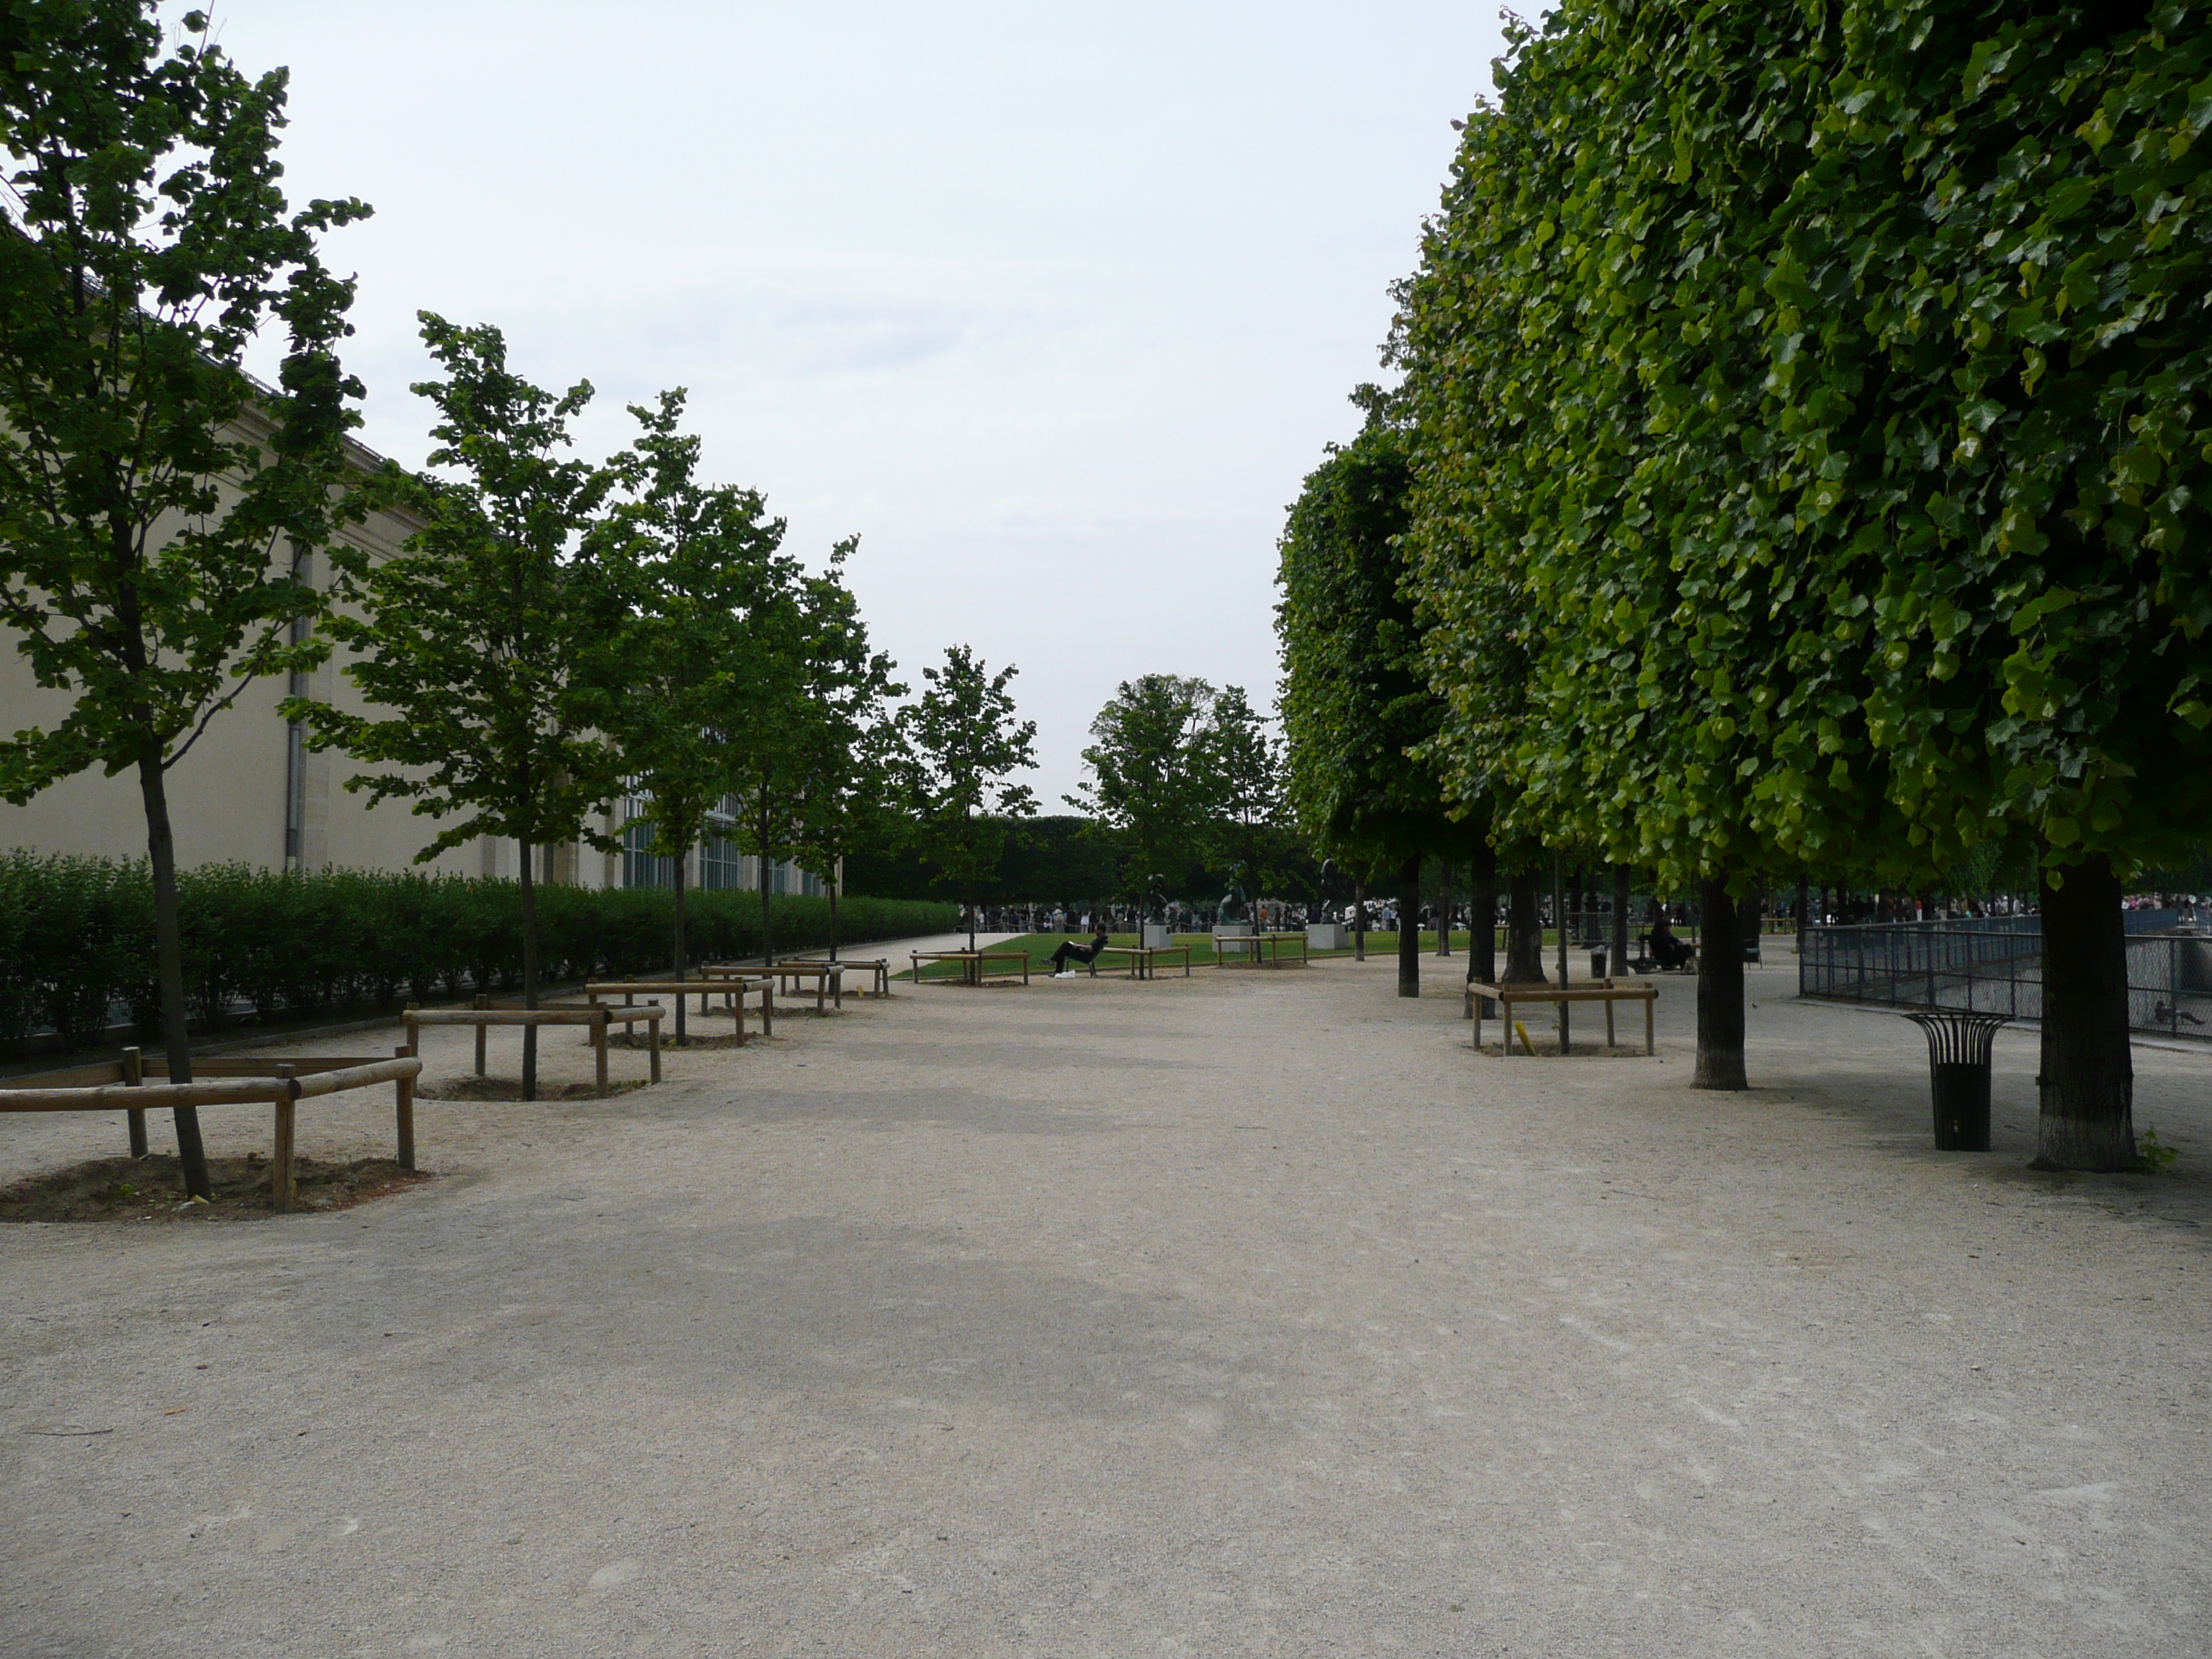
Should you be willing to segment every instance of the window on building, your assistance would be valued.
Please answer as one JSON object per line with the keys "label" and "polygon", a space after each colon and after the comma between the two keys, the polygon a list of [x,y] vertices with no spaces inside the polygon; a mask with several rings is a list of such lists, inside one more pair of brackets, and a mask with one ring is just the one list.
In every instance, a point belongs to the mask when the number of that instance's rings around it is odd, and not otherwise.
{"label": "window on building", "polygon": [[637,818],[646,805],[641,798],[630,795],[623,800],[623,813],[626,824],[623,836],[623,879],[624,887],[672,889],[675,883],[675,860],[652,852],[653,828],[648,823],[630,821]]}

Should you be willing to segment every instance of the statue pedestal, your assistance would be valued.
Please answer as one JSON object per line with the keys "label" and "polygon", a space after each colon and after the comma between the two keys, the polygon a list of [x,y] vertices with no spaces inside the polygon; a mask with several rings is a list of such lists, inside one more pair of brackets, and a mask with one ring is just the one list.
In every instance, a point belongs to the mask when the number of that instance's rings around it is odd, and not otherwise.
{"label": "statue pedestal", "polygon": [[1218,939],[1226,937],[1249,937],[1254,930],[1250,921],[1232,921],[1216,924],[1211,930],[1212,937]]}
{"label": "statue pedestal", "polygon": [[1170,943],[1170,930],[1168,924],[1146,921],[1142,926],[1141,944],[1149,948],[1166,947]]}
{"label": "statue pedestal", "polygon": [[1349,949],[1348,929],[1340,922],[1310,923],[1306,930],[1309,951]]}

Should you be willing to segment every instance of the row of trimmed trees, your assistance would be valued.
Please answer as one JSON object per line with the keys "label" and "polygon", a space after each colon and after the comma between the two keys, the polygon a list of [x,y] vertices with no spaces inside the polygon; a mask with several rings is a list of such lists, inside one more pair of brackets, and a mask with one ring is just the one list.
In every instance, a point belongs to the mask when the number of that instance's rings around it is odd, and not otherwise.
{"label": "row of trimmed trees", "polygon": [[[1311,477],[1284,540],[1285,712],[1302,811],[1331,834],[1439,852],[1465,832],[1515,870],[1565,853],[1635,866],[1700,895],[1709,937],[1728,938],[1738,896],[1802,878],[1925,891],[1995,843],[2040,872],[2045,963],[2039,1166],[2118,1170],[2135,1163],[2120,895],[2134,866],[2186,860],[2212,819],[2212,525],[2202,503],[2212,451],[2203,182],[2212,34],[2200,9],[1916,0],[1876,9],[1573,0],[1515,33],[1493,101],[1472,114],[1388,349],[1403,385],[1366,398],[1368,428]],[[1708,950],[1700,988],[1700,1084],[1743,1087],[1741,963]]]}
{"label": "row of trimmed trees", "polygon": [[[286,206],[276,155],[286,76],[246,76],[211,41],[205,16],[187,12],[172,37],[145,0],[76,0],[18,9],[0,69],[0,139],[12,161],[0,223],[0,621],[65,715],[0,740],[0,796],[15,804],[88,768],[137,776],[145,808],[164,1042],[172,1080],[191,1078],[167,774],[255,678],[285,673],[295,689],[342,644],[367,714],[295,696],[284,707],[313,744],[343,750],[364,768],[346,784],[434,821],[423,860],[483,836],[514,841],[520,852],[526,1001],[538,996],[533,868],[539,848],[580,839],[615,845],[594,819],[621,799],[678,869],[728,798],[738,805],[729,835],[768,865],[790,859],[828,876],[869,813],[889,809],[934,839],[949,866],[975,861],[976,824],[1026,798],[1005,775],[1028,764],[1033,728],[1013,718],[1009,679],[955,647],[908,706],[842,577],[849,541],[814,572],[787,554],[758,494],[698,480],[698,439],[681,431],[682,392],[638,409],[635,443],[605,464],[569,454],[569,423],[592,395],[587,384],[554,395],[510,370],[500,332],[423,315],[423,337],[446,377],[416,387],[438,411],[429,472],[368,471],[346,441],[364,388],[339,362],[354,287],[322,264],[318,237],[370,212],[356,200]],[[377,509],[416,526],[396,557],[371,560],[343,532]],[[188,1190],[209,1192],[196,1115],[180,1109],[176,1128]],[[245,354],[264,335],[282,339],[274,387],[246,373]],[[685,957],[679,889],[673,955]]]}
{"label": "row of trimmed trees", "polygon": [[1283,745],[1238,685],[1218,687],[1201,678],[1152,672],[1122,683],[1094,719],[1082,757],[1089,776],[1066,801],[1088,816],[1087,834],[1111,848],[1119,870],[1119,892],[1149,918],[1164,898],[1190,894],[1208,876],[1253,898],[1304,883],[1312,861],[1285,811]]}

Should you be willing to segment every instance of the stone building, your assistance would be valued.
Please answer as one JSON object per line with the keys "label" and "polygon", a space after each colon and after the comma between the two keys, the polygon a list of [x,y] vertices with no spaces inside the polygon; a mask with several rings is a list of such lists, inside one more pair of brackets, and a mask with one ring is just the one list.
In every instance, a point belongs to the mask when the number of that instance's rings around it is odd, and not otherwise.
{"label": "stone building", "polygon": [[[356,769],[342,753],[310,751],[277,708],[288,695],[303,694],[359,711],[368,705],[343,669],[348,654],[343,647],[308,676],[264,678],[249,684],[168,773],[168,795],[179,867],[232,860],[262,868],[432,871],[512,879],[517,873],[518,845],[485,836],[418,866],[414,857],[436,834],[434,820],[414,816],[407,801],[388,801],[374,810],[343,786]],[[0,801],[0,850],[17,848],[136,860],[147,852],[144,813],[135,772],[108,778],[94,769],[57,783],[20,807]],[[553,884],[593,887],[670,885],[673,862],[648,853],[642,831],[632,830],[624,852],[610,855],[581,842],[539,849],[538,875]],[[0,627],[0,732],[49,725],[64,716],[68,697],[39,687],[10,631]],[[692,854],[686,884],[757,891],[760,860],[739,854],[727,841],[715,841]],[[388,508],[342,531],[344,540],[374,557],[391,557],[418,526],[404,512]],[[796,893],[821,891],[816,879],[787,865],[769,870],[771,890]],[[599,827],[611,836],[627,821],[629,801],[610,805]],[[326,587],[331,574],[327,555],[309,556],[303,574]],[[380,464],[370,451],[358,450],[363,466]]]}

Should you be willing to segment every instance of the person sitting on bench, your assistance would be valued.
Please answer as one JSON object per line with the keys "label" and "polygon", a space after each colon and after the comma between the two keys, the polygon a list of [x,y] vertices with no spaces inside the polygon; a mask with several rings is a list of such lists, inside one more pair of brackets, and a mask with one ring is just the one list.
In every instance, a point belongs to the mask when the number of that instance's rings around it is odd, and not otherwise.
{"label": "person sitting on bench", "polygon": [[1686,967],[1693,958],[1695,951],[1672,933],[1668,920],[1662,912],[1656,919],[1646,937],[1650,954],[1662,968],[1671,970]]}
{"label": "person sitting on bench", "polygon": [[1109,935],[1102,925],[1087,947],[1068,940],[1062,943],[1050,958],[1054,978],[1074,977],[1073,969],[1066,964],[1071,961],[1090,963],[1095,961],[1098,954],[1109,944]]}

